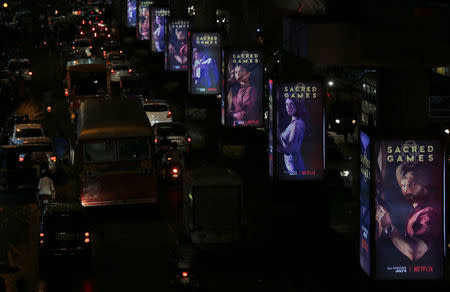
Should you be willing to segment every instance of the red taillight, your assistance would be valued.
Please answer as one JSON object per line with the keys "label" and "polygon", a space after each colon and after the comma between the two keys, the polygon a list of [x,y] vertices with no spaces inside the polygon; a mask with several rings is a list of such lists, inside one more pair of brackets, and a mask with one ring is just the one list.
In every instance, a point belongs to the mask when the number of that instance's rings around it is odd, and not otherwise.
{"label": "red taillight", "polygon": [[40,244],[43,244],[45,242],[42,240],[41,239]]}
{"label": "red taillight", "polygon": [[91,242],[90,241],[90,239],[89,238],[85,238],[84,242],[87,243]]}
{"label": "red taillight", "polygon": [[116,72],[112,69],[111,68],[111,73],[114,74]]}
{"label": "red taillight", "polygon": [[75,50],[75,46],[72,46],[72,49]]}
{"label": "red taillight", "polygon": [[112,35],[108,34],[107,37],[110,38],[111,36]]}
{"label": "red taillight", "polygon": [[33,72],[32,74],[32,71],[28,71],[30,72],[26,73],[30,76],[32,76]]}
{"label": "red taillight", "polygon": [[177,174],[178,173],[178,169],[177,168],[173,168],[172,171],[173,174]]}
{"label": "red taillight", "polygon": [[44,233],[40,233],[40,237],[44,237]]}
{"label": "red taillight", "polygon": [[190,143],[192,141],[191,138],[187,138],[187,141]]}
{"label": "red taillight", "polygon": [[132,69],[129,69],[128,72],[131,73],[132,71]]}
{"label": "red taillight", "polygon": [[85,24],[85,20],[82,20],[82,24]]}
{"label": "red taillight", "polygon": [[105,27],[105,31],[108,31],[108,29],[109,28]]}
{"label": "red taillight", "polygon": [[50,160],[54,162],[56,162],[56,156],[52,156],[51,158],[50,156]]}
{"label": "red taillight", "polygon": [[170,111],[169,110],[167,114],[167,118],[173,117],[172,116],[172,112]]}
{"label": "red taillight", "polygon": [[103,24],[103,20],[101,20],[101,24]]}
{"label": "red taillight", "polygon": [[65,89],[65,96],[68,97],[69,95],[68,89]]}
{"label": "red taillight", "polygon": [[155,144],[159,143],[158,142],[158,139],[156,137],[154,140]]}
{"label": "red taillight", "polygon": [[84,35],[84,32],[82,31],[81,30],[80,35]]}
{"label": "red taillight", "polygon": [[51,113],[50,112],[52,111],[52,107],[50,106],[47,107],[47,112]]}
{"label": "red taillight", "polygon": [[95,31],[95,28],[93,26],[92,31]]}
{"label": "red taillight", "polygon": [[24,157],[19,156],[21,157],[19,157],[19,162],[23,162],[24,161]]}
{"label": "red taillight", "polygon": [[182,276],[184,277],[188,277],[188,272],[184,271],[183,273],[182,271]]}
{"label": "red taillight", "polygon": [[89,232],[86,232],[85,235],[85,237],[89,237],[90,233],[89,235]]}
{"label": "red taillight", "polygon": [[94,33],[94,37],[97,37],[97,33]]}
{"label": "red taillight", "polygon": [[47,43],[48,42],[44,41],[43,44],[46,45]]}

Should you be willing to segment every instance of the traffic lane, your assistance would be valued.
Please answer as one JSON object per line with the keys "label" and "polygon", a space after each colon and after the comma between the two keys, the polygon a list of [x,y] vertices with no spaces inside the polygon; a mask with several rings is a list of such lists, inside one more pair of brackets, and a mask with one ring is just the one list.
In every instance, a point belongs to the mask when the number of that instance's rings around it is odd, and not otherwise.
{"label": "traffic lane", "polygon": [[147,206],[122,206],[107,208],[93,209],[88,210],[91,229],[91,242],[92,254],[89,265],[75,258],[73,263],[64,261],[42,276],[43,286],[49,291],[173,291],[168,288],[168,265],[169,245],[174,245],[175,240],[169,229],[165,217],[155,213],[158,211]]}

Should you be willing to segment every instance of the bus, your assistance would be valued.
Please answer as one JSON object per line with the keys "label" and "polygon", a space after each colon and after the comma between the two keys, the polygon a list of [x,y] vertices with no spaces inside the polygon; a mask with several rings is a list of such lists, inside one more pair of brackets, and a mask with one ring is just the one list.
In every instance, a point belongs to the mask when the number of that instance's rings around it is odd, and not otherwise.
{"label": "bus", "polygon": [[130,204],[147,203],[158,203],[157,184],[158,167],[155,152],[154,134],[146,115],[141,106],[136,101],[113,100],[88,100],[81,103],[80,116],[81,125],[77,141],[77,160],[80,170],[80,191],[81,203],[83,207]]}
{"label": "bus", "polygon": [[76,123],[79,112],[80,103],[85,100],[90,99],[108,99],[111,95],[110,73],[104,60],[98,59],[77,59],[75,60],[67,61],[66,66],[65,91],[65,95],[68,101],[70,115],[72,123]]}

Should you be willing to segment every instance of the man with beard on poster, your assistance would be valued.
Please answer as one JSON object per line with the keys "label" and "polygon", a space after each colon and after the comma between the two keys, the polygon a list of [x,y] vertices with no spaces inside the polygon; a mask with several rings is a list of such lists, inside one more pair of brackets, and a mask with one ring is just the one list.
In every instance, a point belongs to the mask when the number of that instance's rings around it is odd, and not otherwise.
{"label": "man with beard on poster", "polygon": [[424,263],[429,265],[435,263],[439,256],[439,243],[441,235],[441,208],[437,196],[439,192],[433,184],[433,175],[432,166],[428,166],[421,164],[416,164],[411,166],[406,163],[401,163],[396,170],[396,180],[401,190],[402,198],[408,202],[412,207],[406,219],[406,229],[404,235],[393,225],[391,217],[393,211],[378,203],[376,205],[376,221],[379,229],[378,238],[386,238],[391,242],[393,246],[411,261],[416,264]]}
{"label": "man with beard on poster", "polygon": [[192,79],[195,87],[200,88],[213,89],[217,88],[219,79],[219,70],[216,62],[213,57],[208,57],[203,51],[196,47],[193,48],[192,73]]}
{"label": "man with beard on poster", "polygon": [[257,124],[259,120],[258,105],[258,100],[257,89],[251,85],[249,79],[251,74],[244,65],[238,65],[232,69],[230,73],[230,78],[228,82],[229,89],[228,94],[228,102],[229,108],[228,112],[230,121],[233,126],[240,125],[244,125],[249,122]]}
{"label": "man with beard on poster", "polygon": [[174,40],[171,40],[168,45],[169,53],[170,63],[172,66],[176,66],[175,64],[182,66],[182,65],[186,65],[188,60],[188,45],[187,30],[183,28],[176,28],[175,30],[176,40],[176,44]]}
{"label": "man with beard on poster", "polygon": [[301,150],[306,130],[305,117],[306,119],[306,109],[303,101],[298,101],[292,98],[287,98],[285,101],[285,107],[287,114],[291,120],[285,129],[281,133],[279,141],[281,141],[281,145],[280,149],[284,156],[285,167],[289,174],[299,174],[305,170],[305,166],[303,157],[301,153]]}

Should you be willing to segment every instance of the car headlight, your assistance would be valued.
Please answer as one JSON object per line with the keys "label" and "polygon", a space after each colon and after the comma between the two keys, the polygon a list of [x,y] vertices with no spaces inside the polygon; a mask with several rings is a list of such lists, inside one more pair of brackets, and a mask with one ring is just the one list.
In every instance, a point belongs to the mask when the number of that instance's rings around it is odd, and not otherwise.
{"label": "car headlight", "polygon": [[349,177],[351,175],[351,171],[349,170],[344,170],[340,171],[340,176],[343,177]]}

